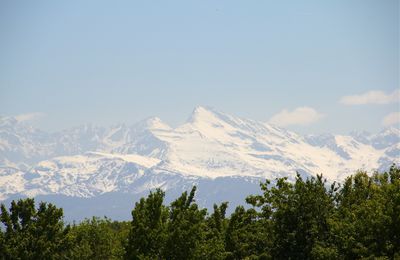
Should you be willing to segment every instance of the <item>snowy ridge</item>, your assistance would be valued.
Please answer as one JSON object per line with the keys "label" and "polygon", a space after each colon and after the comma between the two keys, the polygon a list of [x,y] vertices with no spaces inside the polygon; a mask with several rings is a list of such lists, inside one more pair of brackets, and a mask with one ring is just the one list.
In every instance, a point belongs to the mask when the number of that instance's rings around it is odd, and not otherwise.
{"label": "snowy ridge", "polygon": [[131,126],[120,124],[108,128],[86,125],[50,134],[21,123],[10,117],[0,119],[0,199],[3,200],[15,194],[34,196],[49,194],[59,194],[76,197],[95,197],[101,194],[116,192],[139,193],[158,187],[168,190],[186,187],[204,180],[211,181],[220,178],[238,178],[243,180],[272,179],[285,176],[292,180],[297,172],[305,176],[323,173],[329,181],[340,181],[360,169],[371,171],[377,169],[387,169],[391,164],[400,162],[400,131],[396,128],[389,128],[375,135],[364,133],[354,133],[350,135],[334,135],[330,134],[301,136],[293,132],[264,123],[232,116],[204,107],[196,107],[186,123],[173,129],[156,117],[146,119]]}

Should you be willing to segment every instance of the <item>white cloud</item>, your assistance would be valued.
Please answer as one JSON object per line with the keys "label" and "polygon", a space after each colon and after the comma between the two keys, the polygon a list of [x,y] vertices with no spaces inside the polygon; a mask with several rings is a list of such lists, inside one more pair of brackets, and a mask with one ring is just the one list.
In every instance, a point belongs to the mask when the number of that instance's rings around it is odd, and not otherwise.
{"label": "white cloud", "polygon": [[396,90],[391,93],[386,94],[385,92],[376,90],[373,90],[359,95],[355,95],[345,96],[340,99],[340,103],[347,105],[354,105],[375,104],[386,104],[398,102],[400,101],[400,90]]}
{"label": "white cloud", "polygon": [[34,112],[32,113],[21,114],[16,116],[15,115],[15,119],[19,121],[20,122],[26,121],[30,121],[38,119],[44,116],[46,114],[38,112]]}
{"label": "white cloud", "polygon": [[325,116],[314,109],[310,107],[299,107],[291,111],[287,111],[289,110],[285,109],[273,116],[271,118],[268,122],[275,125],[279,126],[298,125],[307,125],[317,121],[324,117]]}
{"label": "white cloud", "polygon": [[385,116],[382,121],[382,125],[385,126],[389,126],[397,124],[400,124],[400,112],[394,112]]}

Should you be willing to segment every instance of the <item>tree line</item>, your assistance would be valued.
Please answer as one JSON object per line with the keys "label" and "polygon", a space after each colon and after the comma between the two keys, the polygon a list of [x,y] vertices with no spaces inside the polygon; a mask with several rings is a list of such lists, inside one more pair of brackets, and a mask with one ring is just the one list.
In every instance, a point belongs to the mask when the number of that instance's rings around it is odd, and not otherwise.
{"label": "tree line", "polygon": [[195,198],[196,186],[189,192],[185,192],[168,206],[164,204],[164,192],[158,189],[138,201],[132,211],[132,221],[113,221],[107,218],[97,218],[87,219],[81,223],[65,225],[63,221],[63,210],[54,205],[42,202],[36,208],[34,200],[30,198],[13,201],[8,209],[2,203],[0,218],[2,225],[0,235],[0,259],[196,259],[400,259],[400,168],[394,165],[386,172],[374,173],[371,177],[364,172],[358,172],[346,179],[341,185],[334,183],[329,185],[321,175],[304,179],[298,174],[295,181],[291,182],[286,178],[280,178],[272,185],[268,180],[260,184],[261,193],[244,198],[248,206],[238,206],[230,216],[226,216],[228,201],[215,206],[210,213],[196,204]]}

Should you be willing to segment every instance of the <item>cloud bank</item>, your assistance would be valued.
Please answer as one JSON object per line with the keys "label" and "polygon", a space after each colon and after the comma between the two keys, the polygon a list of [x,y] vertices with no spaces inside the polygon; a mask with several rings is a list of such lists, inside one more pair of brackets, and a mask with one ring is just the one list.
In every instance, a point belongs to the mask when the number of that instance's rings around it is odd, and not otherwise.
{"label": "cloud bank", "polygon": [[46,114],[38,112],[34,112],[32,113],[21,114],[14,117],[17,121],[22,122],[26,121],[30,121],[38,119],[44,116]]}
{"label": "cloud bank", "polygon": [[372,90],[374,91],[369,91],[362,94],[358,95],[343,96],[340,100],[340,103],[347,105],[355,105],[376,104],[386,104],[398,102],[400,101],[400,90],[396,90],[391,93],[386,94],[385,92],[376,90]]}
{"label": "cloud bank", "polygon": [[399,125],[400,123],[400,112],[394,112],[385,116],[382,121],[382,125],[386,127],[388,126],[395,125]]}
{"label": "cloud bank", "polygon": [[283,127],[291,125],[308,125],[317,121],[324,117],[325,116],[314,109],[310,107],[298,107],[291,111],[289,111],[285,109],[273,116],[271,118],[268,122],[269,123],[279,126]]}

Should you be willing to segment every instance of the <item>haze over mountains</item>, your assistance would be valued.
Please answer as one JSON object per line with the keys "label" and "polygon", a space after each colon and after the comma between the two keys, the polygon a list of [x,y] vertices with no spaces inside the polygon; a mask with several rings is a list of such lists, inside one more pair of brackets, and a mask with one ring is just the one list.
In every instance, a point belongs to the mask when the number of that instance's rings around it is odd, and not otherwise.
{"label": "haze over mountains", "polygon": [[[173,129],[154,116],[130,126],[122,124],[108,128],[86,125],[54,133],[47,133],[19,121],[13,117],[1,117],[0,122],[0,200],[7,200],[23,196],[33,196],[61,203],[65,207],[71,207],[71,219],[98,213],[118,218],[127,218],[135,200],[144,195],[150,190],[159,187],[167,191],[167,198],[188,189],[195,184],[199,186],[198,200],[201,205],[210,207],[209,203],[228,200],[234,203],[243,203],[242,198],[258,192],[258,183],[266,178],[273,180],[278,177],[294,178],[297,171],[305,177],[322,173],[330,181],[341,181],[358,169],[373,170],[386,170],[391,164],[400,162],[400,130],[394,127],[385,129],[378,134],[356,133],[349,135],[335,135],[331,134],[303,136],[268,124],[225,114],[206,107],[197,107],[192,113],[186,123]],[[106,209],[106,205],[113,205],[113,208]]]}

